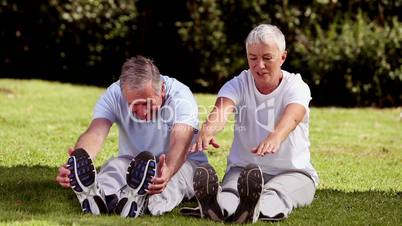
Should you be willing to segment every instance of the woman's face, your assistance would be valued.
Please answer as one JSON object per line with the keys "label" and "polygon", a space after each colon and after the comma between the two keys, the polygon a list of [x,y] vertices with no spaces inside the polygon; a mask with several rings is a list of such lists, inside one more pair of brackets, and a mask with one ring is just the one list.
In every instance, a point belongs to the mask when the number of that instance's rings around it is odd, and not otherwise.
{"label": "woman's face", "polygon": [[286,58],[287,51],[281,52],[278,47],[273,41],[270,41],[266,43],[261,43],[251,44],[247,46],[247,58],[249,67],[256,82],[275,82],[281,78],[281,67],[284,62]]}

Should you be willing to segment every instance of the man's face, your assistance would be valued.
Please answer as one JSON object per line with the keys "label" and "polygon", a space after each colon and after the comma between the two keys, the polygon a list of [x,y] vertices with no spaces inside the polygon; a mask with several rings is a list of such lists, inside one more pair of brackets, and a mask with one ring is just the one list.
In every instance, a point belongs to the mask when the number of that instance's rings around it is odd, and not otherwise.
{"label": "man's face", "polygon": [[156,93],[152,86],[152,82],[150,81],[143,87],[145,88],[139,89],[131,90],[126,87],[123,88],[123,93],[126,99],[128,104],[131,111],[138,119],[143,120],[149,121],[155,118],[157,112],[160,108],[162,104],[165,93],[164,85],[162,85],[161,94]]}
{"label": "man's face", "polygon": [[249,67],[256,82],[260,82],[260,81],[264,82],[275,81],[280,78],[281,74],[281,67],[284,62],[286,58],[286,51],[281,53],[277,45],[272,41],[267,42],[269,43],[260,43],[248,45],[247,58]]}

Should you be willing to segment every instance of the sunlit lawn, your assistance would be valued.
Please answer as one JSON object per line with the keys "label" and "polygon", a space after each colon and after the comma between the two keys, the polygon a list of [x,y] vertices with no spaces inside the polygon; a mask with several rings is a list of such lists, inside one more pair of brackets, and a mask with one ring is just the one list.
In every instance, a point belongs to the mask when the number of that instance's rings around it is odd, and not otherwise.
{"label": "sunlit lawn", "polygon": [[[161,217],[146,216],[138,219],[124,219],[117,216],[93,216],[81,214],[79,206],[72,191],[60,188],[54,181],[58,166],[65,162],[67,157],[66,148],[75,144],[77,138],[85,129],[91,119],[93,106],[103,90],[102,88],[80,86],[32,80],[21,81],[0,79],[0,222],[5,225],[132,225],[212,225],[216,223],[201,219],[183,218],[176,210]],[[402,123],[400,116],[402,108],[386,109],[372,109],[316,108],[312,107],[310,130],[312,160],[320,176],[321,182],[314,202],[311,206],[295,210],[289,219],[274,224],[293,225],[352,225],[402,225]],[[222,178],[226,165],[226,157],[232,141],[232,128],[230,124],[217,138],[222,148],[208,151],[209,158]],[[103,162],[111,156],[117,154],[117,130],[114,126],[101,154],[95,160],[96,166],[101,166]],[[214,95],[197,94],[198,105],[212,106],[214,102]],[[201,118],[205,119],[205,114],[201,114]],[[270,223],[258,222],[262,225]]]}

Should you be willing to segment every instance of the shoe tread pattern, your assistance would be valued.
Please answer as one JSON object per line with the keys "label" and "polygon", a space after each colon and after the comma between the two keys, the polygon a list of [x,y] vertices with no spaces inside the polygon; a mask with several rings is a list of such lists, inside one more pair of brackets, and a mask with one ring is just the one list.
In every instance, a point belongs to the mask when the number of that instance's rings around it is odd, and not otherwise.
{"label": "shoe tread pattern", "polygon": [[217,196],[219,185],[218,177],[215,171],[212,166],[208,164],[205,164],[196,168],[193,180],[193,185],[196,197],[198,201],[201,208],[202,216],[210,219],[216,221],[223,221],[223,214],[221,209],[217,201]]}
{"label": "shoe tread pattern", "polygon": [[251,164],[246,166],[240,174],[237,185],[240,198],[240,202],[238,207],[233,216],[233,221],[237,223],[244,223],[253,221],[254,211],[262,192],[263,180],[262,174],[260,169],[257,165]]}
{"label": "shoe tread pattern", "polygon": [[[70,178],[70,184],[73,189],[77,192],[82,192],[83,190],[79,184],[78,179],[82,185],[86,187],[90,186],[94,183],[95,179],[95,169],[92,161],[90,157],[87,152],[83,149],[76,149],[72,154],[72,156],[68,159],[67,163],[68,167],[67,167],[70,171],[69,180]],[[76,173],[74,172],[77,172],[78,176],[78,178],[76,177]]]}
{"label": "shoe tread pattern", "polygon": [[[146,190],[151,182],[151,178],[155,176],[155,172],[156,164],[155,157],[149,152],[145,151],[138,154],[130,164],[127,170],[127,185],[134,189],[140,188],[138,191],[138,195],[146,195]],[[145,175],[145,180],[143,180]]]}

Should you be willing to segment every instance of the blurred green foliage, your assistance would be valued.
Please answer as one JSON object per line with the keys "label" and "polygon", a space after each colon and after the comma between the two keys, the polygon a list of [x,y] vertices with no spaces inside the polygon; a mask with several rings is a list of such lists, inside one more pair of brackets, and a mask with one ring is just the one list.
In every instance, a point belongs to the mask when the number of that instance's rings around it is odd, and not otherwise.
{"label": "blurred green foliage", "polygon": [[246,0],[226,0],[222,1],[210,0],[192,0],[186,2],[190,15],[189,21],[177,22],[178,31],[189,50],[197,56],[197,66],[200,70],[201,74],[196,81],[201,86],[208,87],[213,90],[217,91],[224,81],[235,72],[243,69],[246,63],[246,59],[244,55],[243,39],[247,34],[252,26],[260,23],[268,19],[268,15],[262,12],[261,5],[267,4],[265,0],[250,1]]}
{"label": "blurred green foliage", "polygon": [[374,104],[381,106],[394,106],[399,104],[402,97],[402,60],[401,56],[402,34],[402,25],[395,16],[392,21],[382,26],[378,26],[373,22],[369,21],[360,11],[355,19],[347,18],[340,23],[332,23],[327,31],[323,29],[317,24],[314,30],[317,35],[313,38],[305,42],[296,42],[294,48],[297,58],[293,58],[291,63],[300,65],[304,74],[310,74],[311,78],[310,86],[318,94],[316,97],[318,102],[324,102],[329,101],[337,105],[356,106],[366,106]]}
{"label": "blurred green foliage", "polygon": [[277,25],[286,34],[288,57],[283,68],[291,72],[299,72],[311,87],[314,105],[367,106],[402,106],[401,32],[401,22],[402,0],[313,0],[299,1],[277,0],[182,0],[173,1],[147,0],[40,0],[33,1],[15,0],[0,0],[0,75],[10,77],[28,77],[34,74],[41,78],[100,85],[106,85],[117,78],[121,65],[125,58],[139,53],[153,58],[163,74],[168,74],[185,82],[196,92],[217,92],[223,83],[247,67],[244,40],[251,29],[261,23],[269,23]]}
{"label": "blurred green foliage", "polygon": [[135,32],[136,26],[135,26],[137,14],[136,4],[132,1],[122,0],[118,1],[102,0],[79,0],[69,1],[53,0],[49,3],[57,9],[63,22],[59,28],[59,31],[62,36],[65,31],[74,34],[79,37],[77,38],[84,37],[91,41],[87,42],[88,54],[88,65],[95,65],[102,62],[102,56],[104,52],[109,52],[108,48],[116,48],[107,43],[112,40],[117,39],[123,39],[127,37],[130,32]]}
{"label": "blurred green foliage", "polygon": [[396,106],[401,105],[402,96],[401,45],[402,40],[401,31],[401,24],[398,19],[397,9],[401,9],[401,1],[305,1],[301,2],[250,0],[239,1],[231,0],[218,1],[212,0],[188,1],[188,7],[192,19],[184,23],[177,23],[182,38],[192,52],[199,55],[199,67],[202,73],[201,81],[204,86],[211,87],[221,87],[222,81],[239,73],[242,69],[246,68],[244,40],[249,31],[259,23],[271,23],[279,26],[286,36],[289,54],[287,63],[284,68],[294,72],[300,72],[309,84],[312,90],[315,104],[351,106]]}
{"label": "blurred green foliage", "polygon": [[122,0],[118,1],[104,0],[73,0],[69,1],[57,0],[51,0],[50,5],[54,7],[58,12],[62,22],[59,28],[59,34],[62,36],[66,31],[77,36],[76,40],[80,40],[84,37],[88,40],[86,44],[88,52],[88,59],[87,61],[89,65],[95,65],[102,62],[102,54],[108,51],[107,48],[115,48],[108,43],[112,40],[126,38],[131,32],[135,32],[136,28],[136,18],[138,13],[135,4],[135,0]]}

